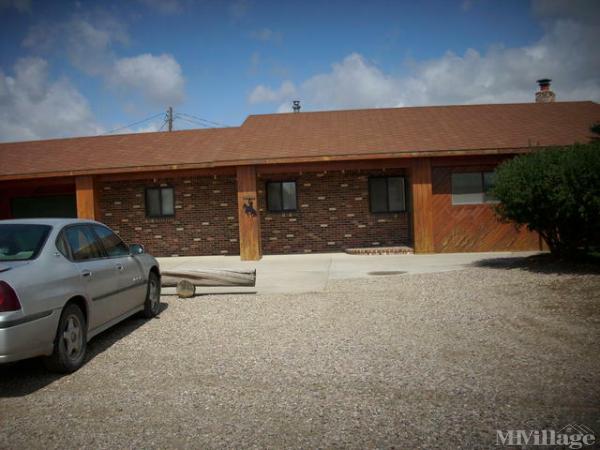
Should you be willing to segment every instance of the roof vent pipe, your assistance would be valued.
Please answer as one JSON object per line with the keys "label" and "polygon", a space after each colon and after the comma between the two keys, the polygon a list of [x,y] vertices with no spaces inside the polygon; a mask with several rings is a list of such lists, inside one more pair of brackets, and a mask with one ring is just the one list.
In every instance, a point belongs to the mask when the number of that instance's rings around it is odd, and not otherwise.
{"label": "roof vent pipe", "polygon": [[300,102],[299,100],[294,100],[293,103],[292,108],[293,112],[297,112],[296,113],[300,112],[301,107]]}
{"label": "roof vent pipe", "polygon": [[535,95],[535,99],[536,103],[546,103],[555,102],[556,96],[554,92],[550,90],[551,79],[541,79],[536,81],[539,85],[539,91]]}

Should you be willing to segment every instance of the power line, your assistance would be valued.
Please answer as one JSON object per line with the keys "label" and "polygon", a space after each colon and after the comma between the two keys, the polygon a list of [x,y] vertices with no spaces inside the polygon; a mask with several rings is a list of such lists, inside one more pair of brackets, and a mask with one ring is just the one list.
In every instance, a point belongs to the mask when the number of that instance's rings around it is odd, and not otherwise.
{"label": "power line", "polygon": [[190,120],[184,117],[182,117],[176,114],[175,116],[175,120],[176,119],[182,120],[196,126],[201,126],[205,128],[214,128],[204,124],[194,121]]}
{"label": "power line", "polygon": [[165,113],[162,112],[147,118],[130,124],[125,126],[114,129],[103,134],[106,135],[111,134],[115,132],[123,130],[143,123],[153,119]]}
{"label": "power line", "polygon": [[181,120],[193,125],[199,126],[204,128],[225,127],[230,127],[228,125],[204,119],[194,115],[185,113],[173,113],[172,107],[169,107],[165,113],[159,113],[139,121],[134,122],[125,126],[118,127],[103,134],[107,135],[136,126],[156,118],[164,114],[163,123],[158,131],[161,131],[167,124],[169,132],[173,130],[173,123],[175,119]]}
{"label": "power line", "polygon": [[212,125],[220,127],[231,127],[228,125],[224,124],[204,119],[197,116],[185,113],[178,113],[178,114],[198,120],[202,122],[205,122]]}
{"label": "power line", "polygon": [[163,123],[159,129],[158,131],[162,131],[162,130],[168,122],[166,119],[163,122]]}

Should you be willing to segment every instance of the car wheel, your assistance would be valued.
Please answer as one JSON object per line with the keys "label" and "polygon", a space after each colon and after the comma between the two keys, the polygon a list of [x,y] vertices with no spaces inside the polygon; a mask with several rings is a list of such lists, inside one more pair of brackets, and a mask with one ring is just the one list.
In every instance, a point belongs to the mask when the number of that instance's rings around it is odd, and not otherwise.
{"label": "car wheel", "polygon": [[55,340],[53,354],[45,359],[46,366],[53,371],[63,373],[70,373],[75,371],[80,368],[84,361],[87,347],[87,328],[85,319],[80,307],[74,304],[69,304],[64,309],[61,315]]}
{"label": "car wheel", "polygon": [[160,310],[160,298],[161,290],[160,279],[158,275],[154,272],[150,272],[148,280],[148,284],[146,298],[144,306],[143,316],[147,318],[151,318],[156,316]]}

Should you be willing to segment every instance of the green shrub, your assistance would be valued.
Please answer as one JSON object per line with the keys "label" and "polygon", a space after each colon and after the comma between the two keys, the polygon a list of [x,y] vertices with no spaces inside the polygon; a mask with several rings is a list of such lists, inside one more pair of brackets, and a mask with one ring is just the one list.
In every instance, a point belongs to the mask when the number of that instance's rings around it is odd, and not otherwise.
{"label": "green shrub", "polygon": [[596,141],[585,145],[579,144],[569,147],[546,149],[519,156],[500,165],[497,169],[496,179],[493,193],[500,202],[496,207],[496,212],[502,219],[526,226],[530,230],[538,232],[547,243],[552,253],[564,256],[571,256],[581,252],[587,252],[591,247],[600,245],[600,142]]}

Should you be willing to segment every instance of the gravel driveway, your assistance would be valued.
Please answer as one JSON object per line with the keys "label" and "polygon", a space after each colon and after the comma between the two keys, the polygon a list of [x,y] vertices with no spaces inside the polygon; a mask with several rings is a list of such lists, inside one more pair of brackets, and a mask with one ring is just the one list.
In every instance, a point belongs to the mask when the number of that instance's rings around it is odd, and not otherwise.
{"label": "gravel driveway", "polygon": [[600,440],[600,275],[546,273],[494,265],[451,272],[413,275],[405,274],[329,282],[325,292],[315,294],[204,296],[189,300],[163,298],[165,309],[156,320],[131,319],[90,342],[91,358],[75,375],[60,377],[46,374],[37,360],[0,368],[0,447],[21,448],[213,448],[217,447],[324,448],[485,448],[496,447],[496,429],[559,429],[570,423],[582,423],[594,429]]}

